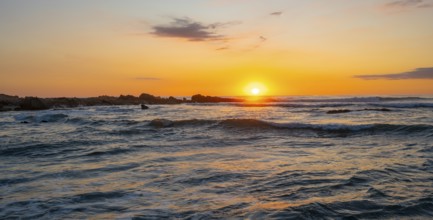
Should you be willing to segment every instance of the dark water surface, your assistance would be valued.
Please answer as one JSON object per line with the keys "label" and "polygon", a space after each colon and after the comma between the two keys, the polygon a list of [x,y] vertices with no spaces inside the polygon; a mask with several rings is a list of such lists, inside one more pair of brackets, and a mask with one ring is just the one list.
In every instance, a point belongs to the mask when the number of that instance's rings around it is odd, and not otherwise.
{"label": "dark water surface", "polygon": [[[32,112],[0,112],[0,219],[80,219],[84,218],[105,219],[202,219],[217,218],[262,219],[320,219],[327,218],[370,219],[433,218],[433,98],[396,98],[298,97],[275,103],[213,104],[195,104],[152,106],[150,110],[143,111],[137,106],[92,107]],[[340,114],[326,114],[333,110],[351,110]]]}

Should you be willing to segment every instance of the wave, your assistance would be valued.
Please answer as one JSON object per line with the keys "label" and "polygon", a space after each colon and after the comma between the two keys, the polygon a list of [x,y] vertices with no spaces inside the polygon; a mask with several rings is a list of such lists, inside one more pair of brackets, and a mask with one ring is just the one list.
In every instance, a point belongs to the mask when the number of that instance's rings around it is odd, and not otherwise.
{"label": "wave", "polygon": [[305,104],[285,103],[237,103],[228,103],[228,105],[230,105],[240,107],[275,107],[294,108],[317,108],[336,107],[343,107],[355,105],[352,103],[332,103],[312,104]]}
{"label": "wave", "polygon": [[433,108],[433,102],[407,102],[403,103],[383,102],[363,102],[335,101],[331,101],[327,103],[325,101],[321,101],[317,104],[315,100],[311,103],[303,103],[302,101],[298,103],[299,100],[290,102],[281,102],[259,103],[230,103],[208,104],[210,103],[202,104],[195,104],[193,105],[212,106],[220,106],[225,105],[223,106],[246,107],[270,107],[293,108],[308,108],[312,109],[321,108],[343,107],[360,106],[370,106],[386,108]]}
{"label": "wave", "polygon": [[148,125],[153,127],[157,127],[161,128],[164,127],[183,126],[205,125],[212,124],[218,121],[214,120],[204,120],[196,119],[184,120],[180,120],[174,121],[166,119],[155,119],[151,121],[150,121]]}
{"label": "wave", "polygon": [[201,120],[197,119],[187,120],[177,120],[179,121],[164,119],[156,119],[149,122],[148,126],[159,128],[174,127],[184,127],[186,126],[195,127],[208,125],[210,128],[233,129],[262,129],[285,130],[307,130],[319,132],[348,132],[346,133],[355,132],[391,132],[408,133],[429,132],[433,132],[433,126],[425,124],[414,124],[410,125],[394,124],[340,124],[336,123],[322,124],[298,123],[280,123],[254,119],[236,119],[214,120]]}
{"label": "wave", "polygon": [[[149,121],[143,121],[119,120],[115,121],[93,120],[88,120],[81,118],[70,118],[65,114],[46,114],[38,115],[20,114],[15,116],[15,120],[20,122],[31,123],[60,122],[84,124],[97,125],[101,124],[114,123],[119,125],[126,126],[125,129],[121,130],[120,134],[138,134],[143,133],[141,129],[143,125],[155,128],[182,127],[202,128],[204,125],[209,128],[230,129],[239,129],[246,130],[257,129],[280,130],[305,130],[317,132],[343,132],[347,133],[364,132],[397,132],[402,133],[433,132],[433,125],[421,124],[413,124],[409,125],[399,124],[344,124],[332,123],[324,124],[302,123],[281,123],[256,119],[251,119],[237,118],[220,120],[202,119],[173,120],[165,119],[156,119]],[[401,108],[406,105],[400,104]],[[433,103],[430,105],[433,107]]]}
{"label": "wave", "polygon": [[398,219],[402,218],[406,219],[429,219],[425,216],[431,216],[433,215],[432,211],[433,205],[431,196],[406,202],[401,202],[394,204],[374,201],[366,199],[361,199],[357,200],[336,202],[324,203],[317,202],[290,208],[272,213],[269,217],[277,219],[285,219],[290,217],[290,219],[322,219],[326,217],[325,219],[394,219]]}
{"label": "wave", "polygon": [[311,130],[315,131],[336,132],[348,132],[371,131],[379,131],[420,132],[429,130],[433,130],[433,126],[421,124],[415,125],[384,124],[339,124],[335,123],[325,124],[294,123],[280,123],[270,122],[252,119],[229,119],[220,122],[220,125],[227,126],[237,127],[264,128],[280,129],[299,130]]}
{"label": "wave", "polygon": [[433,103],[429,102],[417,102],[415,103],[389,103],[371,104],[371,105],[380,107],[397,108],[433,108]]}
{"label": "wave", "polygon": [[427,100],[432,100],[433,98],[417,97],[352,97],[332,98],[328,98],[324,97],[326,98],[316,98],[318,99],[312,98],[297,98],[287,99],[284,101],[299,102],[352,102],[382,102],[401,101],[406,101]]}
{"label": "wave", "polygon": [[5,146],[0,146],[0,156],[16,156],[20,157],[24,156],[33,157],[52,157],[56,155],[61,155],[67,153],[71,153],[75,151],[82,151],[81,147],[90,146],[100,144],[102,144],[101,141],[77,140],[70,140],[68,141],[64,141],[45,143],[32,143],[34,142],[19,144],[13,144]]}
{"label": "wave", "polygon": [[23,123],[40,123],[57,122],[62,121],[68,118],[69,116],[65,114],[57,113],[51,114],[53,113],[50,113],[46,114],[39,115],[27,114],[21,114],[14,116],[14,119]]}

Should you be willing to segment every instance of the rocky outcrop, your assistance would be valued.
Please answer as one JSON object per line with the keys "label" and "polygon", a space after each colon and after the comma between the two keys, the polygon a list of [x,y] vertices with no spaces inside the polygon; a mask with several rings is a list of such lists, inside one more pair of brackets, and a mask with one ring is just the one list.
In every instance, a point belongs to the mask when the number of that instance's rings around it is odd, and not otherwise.
{"label": "rocky outcrop", "polygon": [[49,109],[50,107],[45,101],[39,98],[35,97],[26,97],[20,101],[19,106],[19,110],[42,110]]}
{"label": "rocky outcrop", "polygon": [[149,104],[157,103],[158,101],[158,99],[154,96],[146,93],[142,93],[138,98],[140,98],[138,99],[144,103]]}
{"label": "rocky outcrop", "polygon": [[80,100],[77,98],[70,98],[62,97],[60,98],[50,98],[44,99],[48,106],[55,108],[63,108],[78,107],[80,104]]}
{"label": "rocky outcrop", "polygon": [[212,103],[229,102],[241,102],[244,100],[238,99],[228,98],[216,97],[208,96],[204,96],[200,94],[196,94],[198,95],[193,95],[191,99],[191,102],[196,103]]}
{"label": "rocky outcrop", "polygon": [[138,97],[131,95],[120,95],[119,97],[109,96],[103,96],[84,98],[68,98],[64,97],[56,98],[47,98],[29,97],[21,98],[17,96],[12,96],[0,94],[0,111],[27,110],[42,110],[52,108],[71,108],[81,106],[92,106],[115,105],[143,105],[147,107],[146,105],[161,104],[174,104],[189,103],[193,102],[198,103],[208,103],[231,102],[242,102],[243,100],[239,99],[204,96],[199,94],[192,96],[191,101],[185,98],[179,99],[172,96],[167,98],[155,96],[145,93],[143,93]]}
{"label": "rocky outcrop", "polygon": [[2,94],[0,94],[0,103],[9,104],[18,104],[20,102],[20,98],[17,96],[13,96]]}
{"label": "rocky outcrop", "polygon": [[138,98],[139,99],[141,103],[148,104],[178,104],[188,102],[180,99],[177,99],[171,96],[168,98],[163,98],[154,96],[146,93],[142,93]]}
{"label": "rocky outcrop", "polygon": [[19,104],[21,100],[18,96],[13,96],[2,94],[0,94],[0,111],[9,111],[14,110],[18,108],[19,108]]}

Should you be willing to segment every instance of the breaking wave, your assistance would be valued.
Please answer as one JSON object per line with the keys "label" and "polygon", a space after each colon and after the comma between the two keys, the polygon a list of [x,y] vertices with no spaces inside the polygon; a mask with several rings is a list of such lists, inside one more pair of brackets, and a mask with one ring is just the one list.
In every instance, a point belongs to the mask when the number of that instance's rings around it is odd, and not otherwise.
{"label": "breaking wave", "polygon": [[209,126],[213,128],[234,129],[267,129],[290,130],[306,130],[328,132],[390,132],[409,133],[426,132],[428,131],[433,132],[433,126],[422,124],[407,125],[395,124],[339,124],[335,123],[323,124],[295,123],[280,123],[261,120],[253,119],[237,119],[215,120],[201,120],[197,119],[187,120],[154,119],[147,124],[150,126],[158,128],[174,127],[197,126]]}

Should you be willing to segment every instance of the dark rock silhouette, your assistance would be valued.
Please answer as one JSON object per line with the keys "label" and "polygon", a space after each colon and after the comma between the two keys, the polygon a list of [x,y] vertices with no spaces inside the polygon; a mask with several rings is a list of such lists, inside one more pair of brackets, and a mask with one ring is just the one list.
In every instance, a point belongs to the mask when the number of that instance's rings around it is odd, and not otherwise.
{"label": "dark rock silhouette", "polygon": [[60,98],[51,98],[45,99],[45,103],[46,102],[48,106],[55,108],[63,108],[78,107],[80,104],[80,100],[77,98],[70,98],[62,97]]}
{"label": "dark rock silhouette", "polygon": [[[244,102],[244,99],[219,97],[213,96],[206,96],[199,94],[193,95],[191,99],[183,98],[176,98],[172,96],[168,97],[169,98],[155,96],[147,93],[143,93],[137,97],[132,95],[121,95],[117,97],[103,95],[103,96],[84,98],[78,98],[74,97],[70,98],[66,97],[50,98],[26,97],[22,98],[15,96],[0,94],[0,111],[29,110],[43,110],[53,108],[72,108],[80,106],[128,105],[140,105],[143,110],[150,108],[146,105],[164,105],[171,104],[194,103],[210,103],[233,102]],[[386,112],[391,111],[391,109],[385,108],[364,108],[366,109],[352,110],[346,109],[332,110],[325,112],[328,114],[335,114],[346,113],[354,111],[381,111]],[[264,97],[259,100],[259,104],[249,104],[252,106],[256,105],[261,106],[260,102],[273,102],[277,100],[270,98]]]}
{"label": "dark rock silhouette", "polygon": [[161,100],[160,99],[160,98],[154,96],[146,93],[142,93],[138,98],[139,98],[139,100],[147,104],[159,104]]}
{"label": "dark rock silhouette", "polygon": [[21,99],[17,96],[12,96],[4,94],[0,94],[0,103],[9,103],[18,104],[20,100]]}
{"label": "dark rock silhouette", "polygon": [[25,97],[25,98],[21,100],[19,106],[21,111],[22,110],[43,110],[48,109],[50,108],[44,100],[36,97]]}
{"label": "dark rock silhouette", "polygon": [[143,104],[141,104],[141,109],[145,110],[148,109],[149,109],[149,107]]}
{"label": "dark rock silhouette", "polygon": [[119,98],[119,100],[127,100],[131,101],[132,99],[132,101],[137,99],[138,98],[132,95],[120,95]]}
{"label": "dark rock silhouette", "polygon": [[19,104],[21,100],[18,96],[13,96],[2,94],[0,94],[0,111],[7,111],[16,110],[18,107],[19,109]]}
{"label": "dark rock silhouette", "polygon": [[149,124],[151,126],[159,128],[168,127],[172,126],[173,124],[173,122],[169,120],[163,119],[156,119],[152,120]]}
{"label": "dark rock silhouette", "polygon": [[120,95],[119,97],[109,96],[103,96],[84,98],[69,98],[65,97],[55,98],[48,98],[28,97],[22,98],[15,96],[0,94],[0,111],[27,110],[41,110],[53,108],[71,108],[81,106],[93,106],[116,105],[142,105],[149,107],[145,105],[155,105],[176,104],[196,102],[197,103],[208,103],[231,102],[241,102],[245,100],[240,99],[226,98],[207,96],[200,95],[200,94],[192,96],[191,101],[185,98],[179,99],[172,96],[167,98],[155,96],[145,93],[143,93],[138,97],[131,95]]}
{"label": "dark rock silhouette", "polygon": [[204,96],[200,94],[198,94],[192,96],[191,101],[197,103],[211,103],[228,102],[241,102],[244,100],[238,99],[228,98],[216,97],[208,96]]}
{"label": "dark rock silhouette", "polygon": [[171,96],[170,96],[167,101],[167,104],[178,104],[182,103],[182,100],[177,99]]}
{"label": "dark rock silhouette", "polygon": [[188,102],[183,100],[177,99],[171,96],[168,98],[163,98],[154,96],[146,93],[142,93],[138,98],[141,103],[150,104],[178,104]]}

